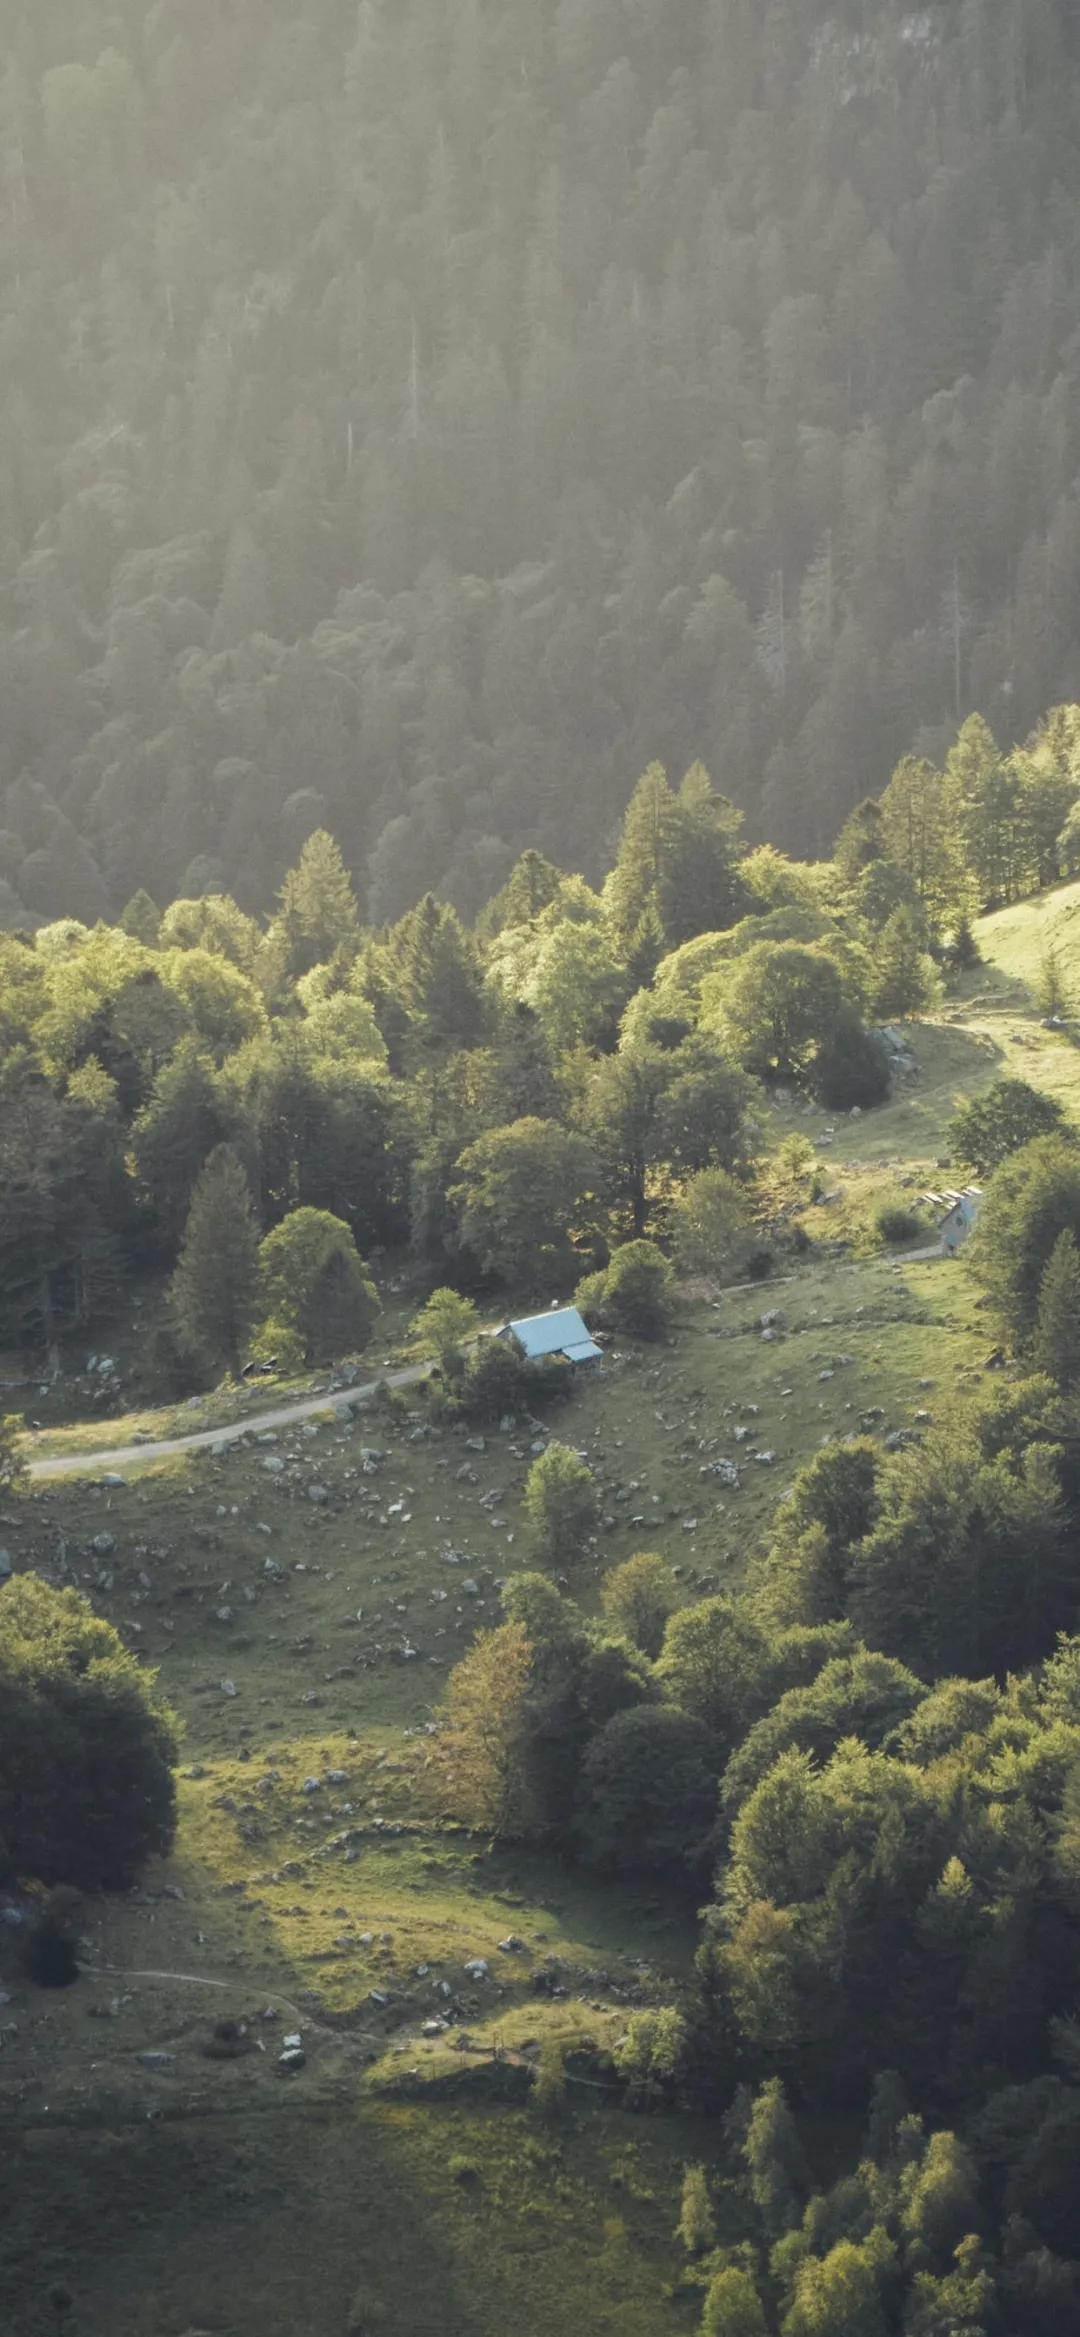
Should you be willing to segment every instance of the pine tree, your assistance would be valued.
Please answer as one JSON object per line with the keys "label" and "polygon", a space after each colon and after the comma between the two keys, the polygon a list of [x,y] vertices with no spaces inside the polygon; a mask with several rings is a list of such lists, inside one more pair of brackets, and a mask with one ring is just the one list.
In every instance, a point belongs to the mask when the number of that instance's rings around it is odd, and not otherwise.
{"label": "pine tree", "polygon": [[874,1012],[885,1019],[902,1018],[921,1012],[932,1003],[936,988],[936,980],[932,961],[924,950],[915,913],[909,905],[902,904],[895,909],[885,925],[878,947],[875,972]]}
{"label": "pine tree", "polygon": [[425,1049],[436,1051],[448,1047],[470,1047],[479,1044],[484,1025],[484,1002],[476,953],[455,911],[428,894],[396,926],[388,943],[388,955],[398,997],[408,1012],[413,1033]]}
{"label": "pine tree", "polygon": [[662,767],[657,762],[648,767],[634,790],[624,819],[615,866],[607,890],[613,924],[624,945],[628,946],[649,909],[658,909],[666,858],[676,819],[675,800]]}
{"label": "pine tree", "polygon": [[180,1259],[171,1283],[171,1300],[182,1338],[192,1350],[235,1371],[258,1310],[260,1275],[258,1232],[246,1175],[234,1148],[221,1144],[209,1157],[193,1193]]}
{"label": "pine tree", "polygon": [[883,821],[880,803],[875,798],[866,798],[855,807],[842,828],[834,850],[834,861],[841,875],[847,883],[854,884],[863,870],[884,856],[885,846]]}
{"label": "pine tree", "polygon": [[1043,950],[1036,985],[1036,999],[1043,1016],[1056,1021],[1064,1019],[1071,1012],[1071,995],[1057,946],[1049,941]]}
{"label": "pine tree", "polygon": [[131,898],[121,913],[119,924],[121,930],[151,948],[156,947],[161,927],[161,913],[147,891],[141,888]]}
{"label": "pine tree", "polygon": [[326,963],[340,946],[354,943],[358,920],[356,899],[339,847],[327,830],[315,830],[305,842],[297,866],[287,874],[280,895],[281,924],[288,944],[291,971],[302,974],[317,964]]}
{"label": "pine tree", "polygon": [[1080,1378],[1080,1253],[1074,1233],[1068,1228],[1059,1235],[1041,1278],[1034,1344],[1034,1358],[1038,1369],[1055,1379],[1063,1389],[1072,1389]]}

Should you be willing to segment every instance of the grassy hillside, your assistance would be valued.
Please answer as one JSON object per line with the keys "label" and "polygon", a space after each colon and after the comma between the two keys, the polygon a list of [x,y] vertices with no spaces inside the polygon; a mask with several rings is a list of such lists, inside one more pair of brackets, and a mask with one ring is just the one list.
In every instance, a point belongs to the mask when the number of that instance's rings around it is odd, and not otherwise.
{"label": "grassy hillside", "polygon": [[[696,2327],[701,2293],[673,2236],[684,2163],[717,2154],[716,2133],[691,2121],[632,2118],[603,2086],[605,2058],[629,2015],[688,1969],[696,1934],[694,1902],[642,1885],[604,1885],[535,1855],[498,1853],[441,1813],[427,1729],[451,1665],[479,1626],[497,1619],[499,1580],[528,1559],[520,1496],[539,1433],[530,1421],[478,1436],[434,1423],[411,1391],[394,1413],[329,1403],[318,1419],[165,1465],[132,1462],[120,1487],[88,1479],[40,1484],[0,1520],[15,1562],[79,1584],[159,1673],[185,1725],[178,1846],[138,1891],[87,1910],[86,1978],[72,1992],[44,1997],[20,1976],[12,1935],[0,1932],[0,2140],[6,2171],[0,2285],[5,2330],[38,2337],[49,2280],[66,2280],[77,2300],[79,2337],[345,2337],[350,2327],[398,2337],[558,2337],[577,2326],[655,2337]],[[883,1253],[871,1223],[885,1193],[914,1200],[933,1177],[955,1103],[1009,1066],[1080,1107],[1080,1056],[1021,1000],[1045,919],[1066,926],[1076,888],[982,924],[983,964],[943,1019],[913,1027],[918,1073],[882,1111],[853,1119],[777,1109],[763,1126],[767,1149],[796,1129],[815,1140],[814,1182],[769,1169],[814,1245],[790,1280],[686,1302],[667,1346],[621,1345],[544,1427],[586,1453],[602,1487],[603,1531],[568,1587],[591,1610],[607,1567],[643,1547],[665,1553],[688,1595],[739,1581],[793,1472],[827,1437],[862,1427],[885,1438],[981,1384],[991,1341],[964,1263]],[[551,2123],[526,2104],[527,2069],[549,2036],[571,2049],[566,2109]],[[199,1410],[136,1415],[145,1434],[210,1418],[213,1398]],[[84,1418],[33,1444],[93,1446],[101,1425]],[[746,2206],[722,2188],[723,2237],[740,2237]],[[279,2073],[284,2037],[299,2034],[307,2061],[295,2076]],[[245,2025],[237,2057],[221,2057],[220,2021]],[[737,1463],[738,1489],[708,1473],[719,1457]],[[841,2157],[849,2139],[840,2127],[822,2145]]]}
{"label": "grassy hillside", "polygon": [[1080,985],[1080,882],[1060,886],[1034,900],[1015,904],[980,919],[977,929],[979,946],[988,964],[1034,994],[1046,956],[1051,953],[1058,960],[1066,986],[1075,993]]}

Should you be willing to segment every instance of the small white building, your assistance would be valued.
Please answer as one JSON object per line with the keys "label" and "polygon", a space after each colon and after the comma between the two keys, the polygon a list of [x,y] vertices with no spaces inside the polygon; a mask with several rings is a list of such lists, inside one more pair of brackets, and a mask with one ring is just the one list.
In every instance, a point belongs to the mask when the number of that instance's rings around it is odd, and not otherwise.
{"label": "small white building", "polygon": [[977,1220],[983,1198],[981,1188],[970,1186],[959,1192],[950,1190],[925,1196],[926,1200],[944,1213],[940,1219],[938,1229],[942,1250],[945,1255],[954,1255],[964,1246]]}
{"label": "small white building", "polygon": [[542,1314],[512,1321],[501,1327],[495,1336],[513,1342],[526,1359],[535,1360],[551,1355],[561,1354],[574,1365],[600,1359],[603,1351],[591,1337],[583,1318],[576,1308],[556,1306]]}

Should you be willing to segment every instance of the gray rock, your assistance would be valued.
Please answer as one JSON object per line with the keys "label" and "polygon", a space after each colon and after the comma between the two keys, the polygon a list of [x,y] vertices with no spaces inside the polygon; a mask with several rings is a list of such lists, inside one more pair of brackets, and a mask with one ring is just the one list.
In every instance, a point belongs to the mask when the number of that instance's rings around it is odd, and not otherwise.
{"label": "gray rock", "polygon": [[234,1682],[230,1679],[223,1679],[220,1683],[221,1692],[228,1698],[232,1699],[237,1697],[238,1691]]}
{"label": "gray rock", "polygon": [[309,1796],[321,1790],[323,1781],[318,1777],[308,1777],[303,1782],[301,1790],[304,1795]]}
{"label": "gray rock", "polygon": [[307,1499],[315,1506],[325,1506],[329,1504],[331,1498],[329,1490],[320,1484],[312,1484],[307,1487]]}
{"label": "gray rock", "polygon": [[283,2075],[298,2074],[306,2065],[306,2056],[302,2048],[294,2046],[283,2051],[278,2060],[278,2067]]}
{"label": "gray rock", "polygon": [[90,1548],[93,1554],[99,1557],[107,1557],[115,1551],[116,1546],[115,1537],[107,1533],[102,1533],[93,1537],[90,1544]]}
{"label": "gray rock", "polygon": [[141,2067],[156,2073],[169,2073],[175,2066],[176,2055],[166,2051],[145,2050],[135,2053],[134,2058]]}
{"label": "gray rock", "polygon": [[490,1966],[486,1959],[476,1957],[466,1962],[463,1968],[469,1977],[477,1981],[489,1978]]}
{"label": "gray rock", "polygon": [[14,1562],[9,1551],[5,1548],[0,1548],[0,1580],[5,1580],[12,1574]]}
{"label": "gray rock", "polygon": [[105,1472],[98,1481],[103,1489],[117,1489],[126,1487],[127,1480],[122,1474],[115,1472]]}
{"label": "gray rock", "polygon": [[273,1475],[283,1474],[285,1465],[283,1460],[278,1455],[271,1455],[264,1459],[262,1464],[264,1471]]}

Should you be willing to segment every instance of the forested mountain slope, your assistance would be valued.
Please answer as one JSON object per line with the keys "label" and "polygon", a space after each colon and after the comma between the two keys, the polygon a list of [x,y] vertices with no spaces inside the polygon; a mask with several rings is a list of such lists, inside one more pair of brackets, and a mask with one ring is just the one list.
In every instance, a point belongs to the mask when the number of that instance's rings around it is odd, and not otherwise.
{"label": "forested mountain slope", "polygon": [[395,918],[431,883],[474,911],[528,842],[597,873],[638,772],[655,755],[678,775],[698,755],[759,832],[804,855],[828,847],[847,812],[910,746],[938,754],[961,716],[978,706],[1004,741],[1022,737],[1042,707],[1079,695],[1080,21],[1068,0],[548,0],[161,0],[46,0],[12,11],[0,113],[0,920],[115,910],[140,883],[164,900],[224,876],[246,905],[263,902],[312,826],[329,825],[368,887],[371,917]]}

